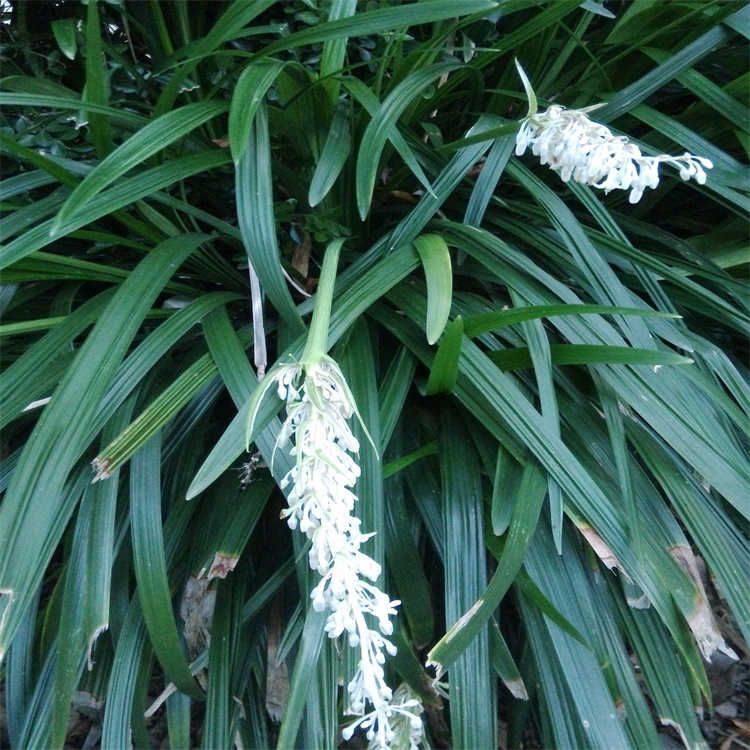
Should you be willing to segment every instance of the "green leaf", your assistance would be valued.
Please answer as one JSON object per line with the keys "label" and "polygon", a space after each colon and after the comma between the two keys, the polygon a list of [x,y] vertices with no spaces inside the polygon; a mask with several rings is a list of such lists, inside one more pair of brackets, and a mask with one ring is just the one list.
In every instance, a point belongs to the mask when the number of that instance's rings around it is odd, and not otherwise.
{"label": "green leaf", "polygon": [[[398,128],[391,128],[386,135],[388,139],[409,168],[428,192],[432,192],[432,187],[413,151]],[[371,117],[375,116],[380,108],[380,102],[373,92],[359,79],[351,77],[344,77],[343,82],[344,86],[351,94],[364,108]]]}
{"label": "green leaf", "polygon": [[135,455],[132,461],[130,479],[131,531],[135,572],[138,585],[138,596],[151,643],[168,679],[186,694],[194,698],[202,699],[204,695],[191,673],[180,643],[180,639],[173,613],[166,566],[161,517],[162,511],[160,477],[161,441],[158,432]]}
{"label": "green leaf", "polygon": [[509,527],[509,537],[498,560],[498,568],[486,589],[471,605],[428,654],[428,664],[436,665],[439,674],[449,669],[479,634],[511,585],[522,565],[525,556],[534,534],[547,488],[546,477],[536,462],[531,460],[526,463],[517,495],[514,499],[512,516]]}
{"label": "green leaf", "polygon": [[[102,49],[101,30],[101,21],[98,10],[98,0],[89,0],[86,18],[86,84],[82,101],[83,106],[89,102],[98,105],[107,105],[107,95],[106,65]],[[107,119],[97,112],[90,110],[87,112],[92,140],[99,158],[103,159],[112,151],[113,143],[110,123]]]}
{"label": "green leaf", "polygon": [[498,8],[498,3],[484,0],[430,0],[430,3],[419,3],[407,6],[383,7],[300,30],[263,48],[259,54],[266,56],[282,51],[336,39],[350,37],[365,37],[406,28],[413,25],[434,23],[442,20],[459,18],[470,14],[480,18]]}
{"label": "green leaf", "polygon": [[391,362],[379,388],[380,412],[380,429],[383,452],[387,447],[403,408],[413,377],[416,367],[416,358],[403,346]]}
{"label": "green leaf", "polygon": [[458,373],[459,361],[464,337],[463,328],[463,319],[459,315],[448,328],[439,346],[433,362],[426,388],[426,395],[434,395],[440,393],[452,393],[455,389]]}
{"label": "green leaf", "polygon": [[186,135],[207,121],[227,110],[227,105],[222,102],[207,101],[189,105],[169,113],[153,121],[141,129],[100,163],[76,188],[59,211],[50,231],[54,234],[62,233],[66,224],[83,211],[94,197],[128,171]]}
{"label": "green leaf", "polygon": [[187,44],[173,56],[177,58],[190,54],[190,58],[174,72],[170,80],[161,93],[154,109],[154,116],[158,118],[171,109],[187,78],[198,65],[211,53],[227,41],[242,33],[244,27],[260,14],[274,4],[275,0],[249,0],[243,3],[229,5],[201,39],[194,45]]}
{"label": "green leaf", "polygon": [[629,308],[605,305],[573,304],[536,306],[531,305],[513,309],[505,309],[494,312],[476,315],[466,318],[464,322],[465,335],[472,338],[486,332],[525,321],[541,319],[562,315],[603,314],[674,318],[679,318],[676,314],[638,308]]}
{"label": "green leaf", "polygon": [[[603,364],[663,366],[692,364],[694,360],[670,352],[629,347],[594,345],[550,344],[551,361],[553,365],[592,365]],[[509,371],[532,367],[532,361],[529,349],[522,347],[506,350],[489,352],[488,357],[504,371]]]}
{"label": "green leaf", "polygon": [[240,616],[246,579],[246,564],[229,577],[218,582],[209,655],[208,681],[206,697],[206,718],[202,746],[208,750],[231,746],[235,738],[235,718],[239,709],[233,698],[233,685],[240,646]]}
{"label": "green leaf", "polygon": [[51,23],[52,31],[60,49],[68,59],[74,60],[77,52],[76,29],[76,19],[71,18],[54,21]]}
{"label": "green leaf", "polygon": [[452,302],[453,280],[450,252],[445,240],[439,235],[430,234],[418,236],[412,242],[419,253],[426,277],[428,298],[427,315],[425,329],[428,343],[431,345],[437,342],[445,327],[449,316]]}
{"label": "green leaf", "polygon": [[[344,297],[337,298],[331,318],[328,343],[329,348],[361,314],[377,299],[418,265],[417,253],[404,248],[402,252],[397,252],[382,260],[366,273],[362,275]],[[246,434],[250,404],[248,400],[214,447],[194,478],[187,493],[187,499],[194,497],[213,482],[242,452],[246,445]],[[261,409],[255,418],[253,434],[247,439],[254,441],[264,425],[270,421],[280,408],[279,400],[267,399],[261,402]],[[301,356],[305,342],[300,338],[279,359],[284,360]]]}
{"label": "green leaf", "polygon": [[[97,220],[166,186],[190,176],[229,163],[230,158],[227,153],[217,150],[210,150],[173,160],[135,176],[121,181],[111,189],[97,196],[69,221],[59,227],[59,236],[66,234]],[[0,249],[0,270],[8,267],[17,261],[46,246],[60,239],[51,235],[53,221],[47,221],[23,234]]]}
{"label": "green leaf", "polygon": [[417,648],[422,648],[433,640],[435,624],[429,584],[424,572],[418,549],[410,533],[408,512],[405,503],[401,477],[394,477],[386,482],[385,493],[388,500],[385,504],[385,526],[384,531],[387,562],[396,586],[397,594],[402,603],[401,610],[406,617],[413,640]]}
{"label": "green leaf", "polygon": [[286,63],[280,60],[263,60],[256,64],[251,63],[242,73],[233,92],[229,116],[228,137],[232,156],[235,166],[239,163],[247,147],[256,113],[261,105],[268,90]]}
{"label": "green leaf", "polygon": [[253,121],[250,142],[236,169],[236,189],[238,222],[249,261],[257,273],[264,291],[294,333],[301,334],[305,327],[295,307],[283,276],[274,215],[270,141],[265,105],[260,105]]}
{"label": "green leaf", "polygon": [[18,416],[27,405],[44,394],[45,386],[49,386],[50,382],[47,377],[54,360],[67,350],[71,341],[99,318],[114,294],[114,290],[107,290],[88,300],[32,346],[28,348],[24,354],[0,374],[0,389],[3,393],[4,407],[0,422],[0,426],[5,426]]}
{"label": "green leaf", "polygon": [[520,673],[506,642],[493,618],[489,627],[491,656],[493,667],[504,684],[515,698],[528,701],[528,694]]}
{"label": "green leaf", "polygon": [[384,479],[399,473],[409,466],[422,458],[439,453],[437,442],[433,441],[408,454],[392,460],[385,464],[382,470]]}
{"label": "green leaf", "polygon": [[56,181],[53,176],[41,170],[34,170],[36,171],[22,173],[15,176],[4,179],[0,188],[0,201],[6,201],[20,194],[26,193],[39,187],[53,183]]}
{"label": "green leaf", "polygon": [[[320,64],[320,76],[323,86],[326,90],[332,102],[337,102],[341,82],[326,78],[340,72],[345,62],[348,38],[344,37],[327,40],[323,45]],[[358,0],[334,0],[331,4],[327,19],[329,23],[345,18],[350,18],[357,13]]]}
{"label": "green leaf", "polygon": [[327,639],[324,629],[327,617],[327,612],[316,612],[311,606],[308,611],[292,674],[286,708],[280,728],[276,748],[280,750],[293,750],[296,746],[295,742],[310,689],[313,684],[309,676],[314,673],[321,650]]}
{"label": "green leaf", "polygon": [[625,113],[635,104],[642,102],[649,96],[678,75],[715,50],[726,45],[732,35],[728,29],[720,25],[714,27],[678,52],[671,55],[669,59],[611,97],[605,105],[595,113],[597,120],[606,123]]}
{"label": "green leaf", "polygon": [[[552,656],[559,664],[560,675],[567,687],[571,709],[578,719],[581,735],[596,748],[625,747],[629,746],[621,721],[616,712],[613,699],[595,654],[560,629],[557,625],[545,619],[544,624],[549,634]],[[591,627],[583,617],[576,596],[560,595],[563,590],[573,590],[574,575],[582,564],[581,559],[566,543],[564,555],[558,556],[550,532],[542,525],[535,537],[526,561],[526,567],[531,577],[551,601],[572,624],[580,629]]]}
{"label": "green leaf", "polygon": [[308,202],[311,207],[316,206],[325,198],[343,169],[351,149],[350,118],[350,105],[342,100],[337,107],[321,154],[311,181],[308,193]]}
{"label": "green leaf", "polygon": [[[433,186],[431,193],[423,196],[418,205],[398,225],[389,238],[389,247],[393,248],[412,240],[419,234],[461,182],[466,179],[467,175],[482,157],[489,146],[488,142],[462,148],[441,171]],[[487,130],[497,118],[490,115],[483,115],[467,135]]]}
{"label": "green leaf", "polygon": [[183,235],[165,241],[143,260],[115,294],[76,357],[40,418],[34,433],[26,444],[0,511],[0,589],[5,592],[2,602],[3,616],[0,625],[0,655],[4,654],[43,576],[46,561],[50,559],[74,507],[60,496],[60,489],[68,473],[86,448],[91,423],[117,368],[148,309],[179,265],[206,239],[206,235]]}
{"label": "green leaf", "polygon": [[[130,603],[117,643],[114,662],[107,691],[108,709],[105,713],[103,724],[101,744],[102,750],[120,750],[131,743],[131,715],[134,710],[134,702],[138,678],[144,664],[148,664],[151,659],[151,651],[138,597],[134,596]],[[138,706],[138,710],[142,715],[143,707]]]}
{"label": "green leaf", "polygon": [[363,135],[358,154],[356,172],[356,185],[357,203],[360,216],[364,220],[369,212],[377,176],[380,158],[390,131],[396,129],[399,117],[418,95],[442,75],[459,67],[457,62],[435,64],[424,69],[413,72],[398,85],[394,89],[383,102],[378,111],[372,118]]}
{"label": "green leaf", "polygon": [[[445,403],[442,410],[440,439],[443,515],[445,539],[445,596],[446,622],[450,627],[464,619],[462,615],[476,603],[486,586],[485,566],[477,566],[473,561],[484,554],[483,503],[476,453],[471,449],[471,438],[460,417]],[[451,730],[454,747],[475,748],[496,747],[495,682],[490,673],[488,630],[483,629],[452,663],[450,675],[452,691],[450,699],[453,719]]]}

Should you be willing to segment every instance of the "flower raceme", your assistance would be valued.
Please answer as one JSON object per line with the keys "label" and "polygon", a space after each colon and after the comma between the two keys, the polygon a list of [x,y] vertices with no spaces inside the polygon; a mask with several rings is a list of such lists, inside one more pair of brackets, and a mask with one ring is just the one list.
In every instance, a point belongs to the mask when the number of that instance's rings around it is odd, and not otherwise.
{"label": "flower raceme", "polygon": [[693,178],[701,185],[706,181],[705,169],[713,166],[711,160],[686,153],[681,156],[644,156],[637,146],[624,137],[615,135],[605,126],[590,120],[586,113],[597,107],[572,111],[556,105],[540,113],[531,113],[523,121],[516,138],[516,155],[522,155],[529,146],[542,163],[559,173],[562,180],[567,183],[571,178],[575,181],[609,191],[615,189],[630,190],[629,203],[637,203],[646,188],[655,188],[659,182],[659,164],[666,163],[676,167],[683,181]]}
{"label": "flower raceme", "polygon": [[[395,700],[384,676],[385,651],[394,656],[397,648],[385,637],[393,632],[392,618],[400,601],[393,601],[373,584],[381,574],[381,566],[360,550],[361,545],[374,534],[360,532],[360,521],[352,514],[357,496],[351,491],[361,471],[351,454],[359,451],[359,444],[346,421],[356,412],[354,400],[344,377],[335,361],[327,355],[319,355],[310,361],[280,366],[272,375],[280,398],[286,401],[286,417],[276,443],[277,448],[292,442],[291,453],[296,463],[281,482],[282,489],[292,486],[287,496],[288,508],[281,512],[291,529],[299,528],[310,539],[309,564],[322,578],[310,594],[315,611],[330,610],[325,629],[331,639],[346,634],[349,645],[359,651],[358,670],[348,686],[349,704],[347,712],[361,717],[344,731],[347,738],[359,727],[363,728],[372,748],[386,750],[391,747],[416,748],[422,734],[419,702],[412,698]],[[370,627],[368,618],[377,622],[377,629]],[[368,703],[373,710],[365,714]]]}

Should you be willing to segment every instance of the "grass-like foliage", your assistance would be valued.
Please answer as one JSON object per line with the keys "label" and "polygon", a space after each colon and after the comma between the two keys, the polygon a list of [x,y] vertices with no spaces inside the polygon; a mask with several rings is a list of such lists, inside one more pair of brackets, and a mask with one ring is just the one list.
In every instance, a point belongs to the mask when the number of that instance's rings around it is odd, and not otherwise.
{"label": "grass-like foliage", "polygon": [[[748,7],[727,1],[433,0],[420,2],[336,0],[63,0],[2,2],[1,357],[0,647],[6,740],[12,748],[64,748],[72,705],[90,721],[87,748],[189,748],[336,748],[348,723],[345,687],[358,667],[353,648],[324,637],[325,616],[309,599],[320,577],[309,569],[307,540],[280,520],[293,456],[279,439],[283,402],[258,377],[303,356],[326,246],[341,248],[327,329],[316,340],[340,366],[361,417],[349,423],[359,445],[355,511],[366,534],[361,550],[383,567],[378,586],[399,604],[385,678],[392,689],[404,682],[423,701],[426,746],[478,750],[534,743],[544,748],[658,748],[663,730],[692,749],[705,746],[698,715],[713,708],[706,666],[747,654],[750,626],[748,307]],[[666,163],[646,191],[602,190],[516,150],[516,136],[531,106],[516,60],[533,88],[532,111],[552,113],[526,133],[537,139],[562,107],[578,110],[638,147],[644,165],[660,154],[708,158],[707,179],[680,180],[679,168],[707,166],[698,160]],[[364,747],[360,732],[344,746]]]}

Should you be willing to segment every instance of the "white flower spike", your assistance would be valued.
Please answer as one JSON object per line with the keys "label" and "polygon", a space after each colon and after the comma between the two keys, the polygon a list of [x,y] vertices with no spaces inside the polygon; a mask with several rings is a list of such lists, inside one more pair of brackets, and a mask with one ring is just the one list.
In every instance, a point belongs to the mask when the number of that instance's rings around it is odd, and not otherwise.
{"label": "white flower spike", "polygon": [[659,182],[659,165],[663,163],[676,167],[683,180],[695,179],[701,185],[706,183],[705,169],[714,166],[709,159],[686,153],[681,156],[660,155],[656,156],[644,156],[638,147],[623,136],[616,136],[605,126],[589,119],[587,113],[603,105],[577,110],[571,110],[555,105],[540,113],[536,112],[536,100],[527,78],[517,63],[530,103],[528,116],[523,120],[516,138],[516,155],[522,155],[529,146],[542,164],[548,164],[550,168],[559,173],[564,182],[572,180],[608,191],[615,189],[630,190],[629,203],[638,203],[646,188],[655,188]]}
{"label": "white flower spike", "polygon": [[333,281],[341,242],[330,244],[324,261],[312,325],[301,361],[276,366],[257,390],[262,395],[275,383],[279,397],[286,401],[286,418],[276,441],[276,449],[291,442],[295,464],[280,483],[282,489],[291,487],[287,495],[288,506],[281,515],[292,529],[299,528],[311,542],[308,564],[322,576],[310,595],[315,611],[330,610],[325,627],[330,639],[345,635],[350,646],[359,650],[358,670],[348,686],[349,698],[347,712],[360,717],[343,732],[348,739],[358,727],[364,728],[372,750],[416,750],[422,736],[421,705],[411,693],[399,692],[394,696],[385,681],[385,652],[395,656],[396,648],[385,636],[393,634],[392,618],[400,601],[393,601],[375,585],[382,567],[359,548],[373,533],[363,534],[353,511],[357,498],[352,490],[361,471],[353,456],[360,447],[347,422],[357,411],[353,396],[337,363],[325,353]]}

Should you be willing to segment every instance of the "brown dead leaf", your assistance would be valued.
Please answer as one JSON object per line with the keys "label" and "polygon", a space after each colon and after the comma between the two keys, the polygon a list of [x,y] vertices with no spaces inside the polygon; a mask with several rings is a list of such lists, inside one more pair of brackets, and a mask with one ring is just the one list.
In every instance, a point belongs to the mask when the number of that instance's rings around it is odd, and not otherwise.
{"label": "brown dead leaf", "polygon": [[297,231],[302,235],[302,241],[296,245],[291,261],[292,266],[298,271],[303,278],[307,279],[309,272],[309,262],[312,249],[312,245],[309,233],[301,227],[297,227]]}
{"label": "brown dead leaf", "polygon": [[601,561],[610,570],[618,568],[627,580],[631,580],[623,570],[621,565],[614,553],[599,535],[588,525],[580,524],[578,528]]}
{"label": "brown dead leaf", "polygon": [[238,560],[238,556],[230,556],[219,553],[216,554],[207,575],[209,581],[214,578],[225,578],[229,572],[233,571],[237,564]]}
{"label": "brown dead leaf", "polygon": [[186,583],[184,593],[180,605],[180,616],[185,623],[184,628],[184,635],[190,658],[197,656],[210,642],[210,633],[212,622],[216,595],[214,590],[208,590],[209,580],[191,575]]}
{"label": "brown dead leaf", "polygon": [[688,624],[692,631],[703,656],[709,663],[713,654],[717,650],[736,660],[737,656],[732,649],[728,647],[714,619],[695,556],[690,548],[684,545],[677,545],[668,550],[671,555],[695,586],[697,596],[694,610],[687,618]]}
{"label": "brown dead leaf", "polygon": [[729,720],[740,730],[740,736],[746,739],[750,739],[750,721],[743,719],[733,717]]}

